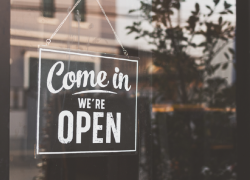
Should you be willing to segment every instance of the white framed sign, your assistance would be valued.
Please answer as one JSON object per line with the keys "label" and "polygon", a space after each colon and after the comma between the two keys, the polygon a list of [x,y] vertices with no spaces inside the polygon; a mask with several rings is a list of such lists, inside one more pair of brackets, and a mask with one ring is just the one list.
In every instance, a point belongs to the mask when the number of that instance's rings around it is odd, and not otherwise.
{"label": "white framed sign", "polygon": [[38,73],[38,93],[37,116],[37,134],[36,155],[43,155],[70,154],[94,154],[117,153],[129,153],[137,151],[138,126],[137,113],[138,70],[138,58],[132,57],[118,56],[85,52],[70,51],[45,48],[39,48]]}

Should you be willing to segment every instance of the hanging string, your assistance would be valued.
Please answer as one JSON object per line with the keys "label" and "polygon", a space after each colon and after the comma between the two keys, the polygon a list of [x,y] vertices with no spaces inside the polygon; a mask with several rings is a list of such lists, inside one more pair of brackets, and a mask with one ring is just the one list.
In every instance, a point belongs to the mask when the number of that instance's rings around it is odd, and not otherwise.
{"label": "hanging string", "polygon": [[[102,6],[99,1],[100,0],[96,0],[99,6],[105,17],[113,32],[116,38],[116,39],[122,48],[123,50],[124,55],[128,56],[128,53],[123,46],[120,39],[119,38],[107,16]],[[81,1],[82,0],[78,0],[74,6],[73,7],[68,14],[57,28],[53,34],[52,34],[50,38],[46,40],[46,46],[48,46],[51,42],[52,39],[60,29],[67,19],[72,12]]]}
{"label": "hanging string", "polygon": [[70,10],[68,14],[57,28],[53,34],[52,34],[50,38],[46,40],[46,46],[48,46],[51,42],[52,39],[60,29],[65,22],[72,12],[81,1],[82,0],[78,0],[71,10]]}
{"label": "hanging string", "polygon": [[112,25],[109,20],[102,6],[99,1],[100,0],[96,0],[105,17],[111,28],[118,42],[122,48],[123,50],[124,55],[128,56],[128,54],[124,47],[123,46],[120,40],[113,27],[112,26]]}

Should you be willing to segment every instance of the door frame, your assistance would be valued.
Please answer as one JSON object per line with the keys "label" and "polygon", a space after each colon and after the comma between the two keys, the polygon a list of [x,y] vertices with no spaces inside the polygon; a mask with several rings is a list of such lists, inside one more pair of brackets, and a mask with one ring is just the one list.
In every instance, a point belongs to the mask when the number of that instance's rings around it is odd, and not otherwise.
{"label": "door frame", "polygon": [[[249,171],[250,167],[250,96],[250,47],[249,40],[250,42],[250,15],[249,17],[250,1],[236,0],[236,27],[237,31],[236,46],[237,51],[236,55],[237,63],[236,70],[237,68],[236,77],[236,103],[237,109],[236,113],[237,117],[237,138],[238,174],[238,180],[250,179],[250,175]],[[9,114],[10,82],[10,0],[1,0],[0,13],[0,53],[1,57],[0,72],[0,139],[0,180],[9,180]]]}
{"label": "door frame", "polygon": [[9,118],[10,96],[10,0],[1,0],[0,11],[0,64],[0,119],[0,179],[4,180],[8,180],[9,178]]}
{"label": "door frame", "polygon": [[238,163],[237,171],[238,171],[237,175],[239,180],[250,179],[250,175],[249,171],[250,167],[250,52],[249,54],[250,48],[249,42],[250,40],[250,18],[249,14],[250,6],[250,1],[237,0],[236,3],[236,64],[236,105],[237,127],[237,152],[238,160],[237,165]]}

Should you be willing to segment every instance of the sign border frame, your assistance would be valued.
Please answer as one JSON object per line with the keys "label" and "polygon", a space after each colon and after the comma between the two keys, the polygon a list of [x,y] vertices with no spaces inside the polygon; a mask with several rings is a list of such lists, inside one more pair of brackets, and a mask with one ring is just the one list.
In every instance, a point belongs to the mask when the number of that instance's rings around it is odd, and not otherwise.
{"label": "sign border frame", "polygon": [[[39,59],[38,78],[38,93],[37,112],[37,123],[36,144],[36,155],[52,155],[71,154],[86,154],[105,153],[117,153],[122,152],[120,153],[129,152],[136,152],[137,150],[138,126],[137,108],[137,104],[138,84],[138,60],[134,60],[122,58],[113,57],[97,55],[81,53],[79,52],[72,52],[63,50],[59,50],[43,48],[39,47]],[[39,136],[40,130],[39,132],[40,116],[40,98],[41,70],[41,55],[42,51],[48,52],[52,52],[64,54],[75,55],[86,56],[103,58],[107,59],[120,60],[124,61],[135,62],[136,64],[136,78],[135,107],[135,149],[131,150],[112,150],[92,151],[74,151],[54,152],[43,152],[39,151]]]}

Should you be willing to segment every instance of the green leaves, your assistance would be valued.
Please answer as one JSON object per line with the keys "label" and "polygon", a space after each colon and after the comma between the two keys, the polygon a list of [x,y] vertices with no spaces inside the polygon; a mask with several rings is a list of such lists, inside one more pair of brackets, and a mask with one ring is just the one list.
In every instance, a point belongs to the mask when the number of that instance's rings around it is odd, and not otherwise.
{"label": "green leaves", "polygon": [[188,26],[191,31],[194,32],[196,25],[196,24],[199,20],[199,18],[195,16],[190,16],[187,22],[188,22],[189,26]]}
{"label": "green leaves", "polygon": [[224,7],[225,9],[229,9],[232,5],[228,3],[225,1],[224,2]]}
{"label": "green leaves", "polygon": [[187,29],[191,31],[192,32],[196,31],[195,30],[195,28],[197,24],[198,23],[200,18],[199,19],[200,10],[200,6],[197,2],[195,5],[195,11],[191,11],[192,14],[189,18],[187,22],[188,24]]}
{"label": "green leaves", "polygon": [[197,2],[195,5],[195,11],[192,11],[192,13],[195,17],[196,16],[199,14],[200,10],[200,6]]}
{"label": "green leaves", "polygon": [[222,23],[222,19],[223,20],[221,16],[220,16],[218,20],[219,25],[223,24]]}
{"label": "green leaves", "polygon": [[132,9],[134,10],[129,10],[129,13],[132,13],[138,10]]}
{"label": "green leaves", "polygon": [[[176,9],[180,10],[182,0],[152,0],[150,4],[142,3],[140,10],[140,14],[142,18],[143,25],[137,22],[126,28],[128,31],[135,34],[136,39],[140,39],[144,38],[152,48],[153,62],[155,70],[151,72],[150,77],[152,77],[152,84],[155,93],[153,98],[160,102],[177,102],[181,104],[205,104],[211,107],[230,107],[234,106],[227,99],[232,97],[233,91],[224,91],[228,86],[227,81],[224,76],[222,77],[217,74],[218,71],[225,70],[232,67],[231,61],[234,56],[234,52],[233,48],[227,48],[234,35],[234,26],[230,22],[230,17],[233,12],[230,9],[232,6],[226,2],[218,0],[196,0],[203,3],[196,3],[188,17],[182,16],[182,20],[186,20],[186,23],[176,21]],[[173,179],[180,179],[180,177],[174,175],[179,173],[180,170],[189,169],[188,165],[184,165],[174,172]],[[224,8],[222,12],[216,12],[216,7],[221,1],[222,9],[224,4]],[[144,27],[144,22],[149,23]],[[203,4],[213,2],[209,5]],[[227,13],[227,18],[223,15]],[[219,57],[219,63],[216,63]],[[206,11],[201,11],[205,8]],[[174,115],[179,114],[175,112]]]}
{"label": "green leaves", "polygon": [[223,70],[226,70],[228,66],[228,63],[224,63],[222,67]]}
{"label": "green leaves", "polygon": [[[218,19],[214,21],[215,17],[211,17],[215,14],[215,7],[219,4],[220,0],[213,0],[215,6],[204,5],[204,7],[208,9],[209,12],[205,14],[201,10],[200,4],[196,3],[187,20],[185,25],[182,23],[176,23],[176,15],[172,16],[176,11],[175,9],[179,10],[181,5],[180,0],[152,0],[152,4],[142,3],[139,11],[145,21],[152,25],[152,28],[148,28],[144,26],[140,22],[136,22],[127,27],[128,33],[135,33],[135,39],[145,38],[152,47],[153,45],[154,65],[161,70],[157,71],[161,73],[155,85],[159,92],[164,98],[171,97],[175,97],[184,102],[186,102],[193,99],[189,95],[189,91],[193,92],[195,97],[194,88],[197,88],[197,83],[201,89],[207,78],[213,77],[214,73],[220,69],[227,69],[234,52],[232,48],[225,50],[225,48],[234,34],[234,28],[229,21],[226,21],[223,15],[232,13],[230,9],[231,5],[224,1],[224,9]],[[224,59],[227,59],[227,62],[212,64],[213,60],[219,53],[224,54]],[[203,52],[201,56],[194,58],[189,48]],[[196,42],[197,38],[202,39],[202,42]],[[174,93],[170,94],[169,88]],[[177,92],[181,92],[178,94],[173,94]],[[136,10],[132,10],[129,12],[133,12]],[[163,83],[167,81],[168,83]]]}
{"label": "green leaves", "polygon": [[207,42],[203,42],[199,44],[198,47],[201,47],[206,46]]}
{"label": "green leaves", "polygon": [[229,56],[225,51],[224,55],[227,59],[228,60],[229,60]]}
{"label": "green leaves", "polygon": [[199,13],[200,9],[200,7],[198,3],[196,3],[195,6],[196,12]]}
{"label": "green leaves", "polygon": [[206,7],[210,10],[210,14],[209,12],[208,17],[210,17],[213,13],[214,12],[212,8],[210,6],[206,5]]}
{"label": "green leaves", "polygon": [[130,34],[134,32],[136,33],[140,33],[141,31],[141,27],[140,29],[141,22],[135,22],[134,21],[133,26],[127,26],[126,29],[131,30],[126,34]]}
{"label": "green leaves", "polygon": [[233,56],[235,53],[234,49],[230,48],[228,48],[229,51]]}
{"label": "green leaves", "polygon": [[228,9],[227,12],[231,14],[233,14],[233,12],[232,11]]}
{"label": "green leaves", "polygon": [[212,8],[210,6],[206,5],[207,8],[212,11]]}
{"label": "green leaves", "polygon": [[217,5],[220,1],[221,0],[219,0],[213,0],[215,4],[216,7]]}
{"label": "green leaves", "polygon": [[179,1],[174,2],[172,4],[173,8],[177,9],[178,10],[179,10],[181,5]]}
{"label": "green leaves", "polygon": [[220,12],[220,14],[229,14],[227,13],[233,14],[233,12],[234,11],[230,10],[231,9],[229,8],[233,6],[225,1],[224,2],[224,11]]}

